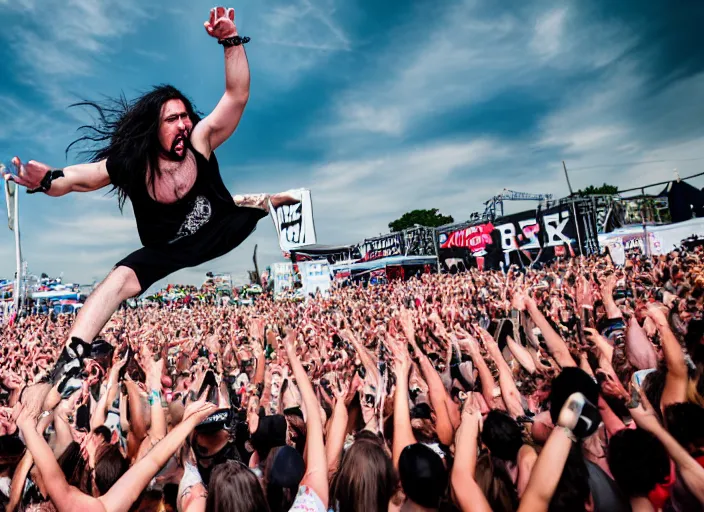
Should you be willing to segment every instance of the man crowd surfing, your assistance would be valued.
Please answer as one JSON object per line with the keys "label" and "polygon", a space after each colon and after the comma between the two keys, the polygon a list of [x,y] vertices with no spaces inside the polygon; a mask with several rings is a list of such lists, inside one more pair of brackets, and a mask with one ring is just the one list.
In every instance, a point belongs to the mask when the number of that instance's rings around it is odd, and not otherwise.
{"label": "man crowd surfing", "polygon": [[160,85],[133,101],[81,102],[96,115],[96,126],[81,127],[90,161],[61,169],[17,156],[2,177],[32,192],[55,197],[113,187],[121,207],[130,199],[143,247],[121,260],[93,292],[77,317],[28,315],[0,326],[0,503],[7,511],[266,511],[347,512],[448,510],[475,511],[697,511],[704,505],[704,319],[704,252],[701,247],[678,250],[652,259],[633,258],[616,268],[608,257],[574,258],[538,269],[431,275],[374,287],[343,286],[303,303],[265,298],[248,307],[228,306],[206,299],[175,305],[115,309],[173,272],[218,258],[239,246],[272,209],[300,201],[294,193],[229,195],[214,153],[235,131],[249,99],[250,75],[244,46],[250,39],[238,34],[233,8],[216,7],[203,27],[224,50],[225,90],[215,109],[203,119],[179,89]]}
{"label": "man crowd surfing", "polygon": [[206,295],[186,305],[153,305],[117,311],[91,345],[90,356],[69,361],[59,358],[73,318],[69,316],[27,316],[0,328],[0,501],[6,510],[355,511],[420,510],[504,511],[654,510],[693,511],[704,509],[704,319],[704,249],[696,246],[649,259],[633,256],[619,268],[606,256],[557,261],[541,269],[432,275],[376,286],[337,287],[304,303],[263,298],[251,306],[226,305]]}

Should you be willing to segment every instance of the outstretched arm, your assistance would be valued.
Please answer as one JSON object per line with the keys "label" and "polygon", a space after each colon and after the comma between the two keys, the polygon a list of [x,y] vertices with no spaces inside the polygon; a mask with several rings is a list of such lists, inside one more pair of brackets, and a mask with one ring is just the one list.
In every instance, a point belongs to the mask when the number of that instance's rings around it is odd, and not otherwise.
{"label": "outstretched arm", "polygon": [[[54,197],[62,196],[71,192],[88,192],[100,189],[110,184],[110,178],[107,171],[106,160],[93,163],[73,165],[62,169],[63,176],[54,178],[46,195]],[[19,158],[15,157],[11,160],[16,170],[14,175],[7,169],[2,169],[2,175],[5,180],[12,181],[31,190],[39,188],[48,172],[56,169],[45,164],[31,160],[23,164]]]}
{"label": "outstretched arm", "polygon": [[[211,114],[197,124],[193,131],[192,142],[197,149],[208,158],[213,151],[232,135],[238,125],[249,97],[250,77],[248,62],[243,45],[225,47],[225,72],[226,82],[225,93]],[[209,35],[219,40],[237,37],[238,33],[234,22],[235,10],[218,7],[210,10],[210,20],[204,24]]]}

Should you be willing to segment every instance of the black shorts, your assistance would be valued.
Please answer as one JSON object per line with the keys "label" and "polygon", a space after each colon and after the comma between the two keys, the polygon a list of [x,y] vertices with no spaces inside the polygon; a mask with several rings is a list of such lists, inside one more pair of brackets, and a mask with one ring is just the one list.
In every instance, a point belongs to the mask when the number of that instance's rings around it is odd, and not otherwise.
{"label": "black shorts", "polygon": [[147,290],[154,283],[181,269],[196,266],[226,254],[241,244],[255,229],[258,221],[269,214],[261,209],[239,207],[236,212],[216,222],[211,222],[193,235],[180,239],[171,244],[151,247],[144,247],[132,253],[117,263],[115,267],[123,266],[132,269],[135,273],[140,284],[140,294]]}

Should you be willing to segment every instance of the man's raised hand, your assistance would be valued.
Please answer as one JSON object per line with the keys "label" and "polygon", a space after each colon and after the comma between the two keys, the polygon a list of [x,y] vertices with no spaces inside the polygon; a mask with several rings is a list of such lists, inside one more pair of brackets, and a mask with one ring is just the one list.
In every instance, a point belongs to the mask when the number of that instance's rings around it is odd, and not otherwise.
{"label": "man's raised hand", "polygon": [[4,167],[0,166],[0,172],[6,181],[12,181],[31,190],[39,187],[43,178],[51,169],[48,165],[31,160],[24,165],[18,157],[14,157],[11,162],[16,167],[16,173],[14,174]]}
{"label": "man's raised hand", "polygon": [[217,7],[210,10],[210,19],[204,23],[205,29],[210,36],[219,39],[224,39],[237,36],[237,29],[234,22],[235,16],[235,12],[233,8]]}

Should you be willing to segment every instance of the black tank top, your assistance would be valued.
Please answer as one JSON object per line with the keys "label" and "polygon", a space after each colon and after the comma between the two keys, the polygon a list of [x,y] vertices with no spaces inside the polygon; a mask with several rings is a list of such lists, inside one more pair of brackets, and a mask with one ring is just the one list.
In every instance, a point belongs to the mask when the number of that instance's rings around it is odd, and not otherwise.
{"label": "black tank top", "polygon": [[[149,194],[146,183],[131,191],[129,198],[132,203],[141,242],[146,247],[157,247],[179,243],[199,234],[204,234],[233,214],[238,210],[219,173],[219,165],[213,152],[209,160],[190,147],[189,151],[195,156],[197,168],[197,177],[191,189],[184,197],[173,203],[165,204],[156,201]],[[113,185],[120,186],[118,179],[121,174],[116,167],[115,163],[108,159],[106,166]]]}

